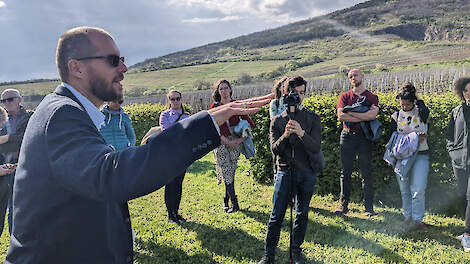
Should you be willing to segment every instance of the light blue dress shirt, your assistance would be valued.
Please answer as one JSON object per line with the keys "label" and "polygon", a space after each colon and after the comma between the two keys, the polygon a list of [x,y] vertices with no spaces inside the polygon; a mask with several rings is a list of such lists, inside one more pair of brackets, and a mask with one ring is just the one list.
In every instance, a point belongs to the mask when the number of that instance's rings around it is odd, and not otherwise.
{"label": "light blue dress shirt", "polygon": [[99,109],[88,99],[67,83],[62,82],[61,84],[71,91],[74,96],[76,97],[83,106],[90,117],[95,126],[98,130],[99,130],[101,126],[102,124],[103,126],[105,117]]}

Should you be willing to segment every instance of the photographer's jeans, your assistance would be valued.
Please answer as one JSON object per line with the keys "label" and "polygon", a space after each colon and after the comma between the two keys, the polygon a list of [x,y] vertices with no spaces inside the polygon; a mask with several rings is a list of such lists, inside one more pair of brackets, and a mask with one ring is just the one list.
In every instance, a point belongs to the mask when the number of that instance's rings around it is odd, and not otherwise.
{"label": "photographer's jeans", "polygon": [[[281,226],[285,215],[286,209],[288,208],[291,195],[291,178],[288,172],[278,171],[274,187],[273,200],[273,209],[270,216],[266,238],[265,250],[265,254],[273,257],[280,237]],[[316,180],[316,176],[314,172],[304,173],[300,172],[296,174],[295,172],[293,194],[295,194],[295,209],[296,213],[293,230],[292,252],[301,252],[300,247],[304,239],[308,221],[309,204],[312,196]]]}
{"label": "photographer's jeans", "polygon": [[347,132],[343,129],[340,139],[341,173],[340,183],[341,189],[340,199],[342,204],[347,206],[349,202],[351,191],[351,175],[353,171],[353,163],[357,155],[362,178],[362,185],[364,193],[364,205],[366,211],[373,211],[373,203],[374,193],[372,173],[371,174],[372,168],[372,142],[367,139],[362,133],[352,132]]}
{"label": "photographer's jeans", "polygon": [[405,217],[411,217],[413,220],[422,221],[425,213],[425,190],[427,185],[427,181],[429,169],[429,156],[426,154],[418,154],[412,168],[411,169],[408,176],[403,181],[397,174],[397,180],[399,185],[402,198],[402,204]]}

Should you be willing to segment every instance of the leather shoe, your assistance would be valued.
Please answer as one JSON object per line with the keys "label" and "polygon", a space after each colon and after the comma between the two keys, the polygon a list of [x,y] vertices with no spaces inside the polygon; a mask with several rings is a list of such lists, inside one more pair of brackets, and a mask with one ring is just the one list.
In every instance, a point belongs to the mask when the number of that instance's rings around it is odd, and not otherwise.
{"label": "leather shoe", "polygon": [[274,264],[274,257],[268,256],[269,255],[264,255],[262,259],[257,263],[260,264]]}

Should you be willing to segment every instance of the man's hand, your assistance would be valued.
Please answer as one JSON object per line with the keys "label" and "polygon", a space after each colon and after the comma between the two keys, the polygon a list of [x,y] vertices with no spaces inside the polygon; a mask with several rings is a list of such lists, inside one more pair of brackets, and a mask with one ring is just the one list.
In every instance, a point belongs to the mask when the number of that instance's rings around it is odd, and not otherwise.
{"label": "man's hand", "polygon": [[9,138],[9,137],[8,133],[7,135],[0,136],[0,144],[4,144],[4,143],[8,142]]}
{"label": "man's hand", "polygon": [[16,165],[10,164],[2,164],[4,165],[0,165],[0,176],[3,176],[11,173],[16,169]]}
{"label": "man's hand", "polygon": [[305,132],[297,121],[293,120],[289,120],[285,128],[285,130],[284,134],[286,137],[290,135],[291,134],[296,134],[299,138],[303,137],[303,136]]}
{"label": "man's hand", "polygon": [[212,115],[216,122],[219,126],[225,122],[231,117],[237,115],[247,115],[259,111],[260,107],[269,103],[272,99],[274,95],[272,93],[267,95],[249,99],[236,101],[226,104],[220,106],[215,108],[209,109],[208,112]]}
{"label": "man's hand", "polygon": [[224,136],[221,136],[221,139],[222,143],[228,146],[233,148],[237,146],[242,143],[245,139],[246,138],[238,138],[231,140],[228,138]]}

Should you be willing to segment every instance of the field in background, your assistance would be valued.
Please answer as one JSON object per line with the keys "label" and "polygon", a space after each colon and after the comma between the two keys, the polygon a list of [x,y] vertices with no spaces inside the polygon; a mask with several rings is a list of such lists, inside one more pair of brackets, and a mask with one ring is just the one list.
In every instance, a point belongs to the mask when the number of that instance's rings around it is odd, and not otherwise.
{"label": "field in background", "polygon": [[[423,92],[444,92],[449,90],[456,78],[470,74],[470,43],[432,42],[417,41],[413,42],[378,38],[370,40],[364,40],[363,47],[358,39],[327,40],[295,43],[260,49],[265,53],[273,55],[279,54],[278,60],[241,61],[196,65],[150,72],[132,72],[125,75],[124,82],[125,104],[138,103],[166,103],[165,93],[170,89],[176,89],[185,93],[183,101],[192,105],[194,110],[204,109],[210,104],[212,84],[219,78],[225,78],[235,84],[235,98],[239,99],[254,95],[264,94],[270,91],[274,79],[284,75],[301,74],[309,80],[308,93],[323,93],[338,92],[349,89],[348,81],[339,73],[354,67],[362,68],[367,74],[366,81],[369,89],[383,91],[396,89],[403,81],[414,81]],[[31,83],[4,85],[0,86],[0,90],[11,88],[18,89],[25,96],[24,101],[27,108],[35,108],[44,95],[53,91],[60,81],[47,81]],[[328,59],[315,63],[307,60],[316,56]]]}

